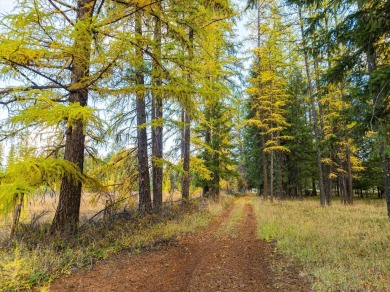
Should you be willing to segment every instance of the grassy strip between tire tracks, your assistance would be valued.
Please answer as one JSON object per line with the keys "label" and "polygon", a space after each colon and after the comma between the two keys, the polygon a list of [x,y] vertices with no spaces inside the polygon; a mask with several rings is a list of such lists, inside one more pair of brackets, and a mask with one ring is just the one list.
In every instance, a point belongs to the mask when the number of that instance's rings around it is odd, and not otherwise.
{"label": "grassy strip between tire tracks", "polygon": [[299,262],[304,268],[304,272],[312,279],[312,290],[317,291],[390,291],[390,225],[386,216],[385,205],[383,201],[356,201],[353,206],[345,206],[337,202],[329,207],[322,208],[317,201],[284,201],[272,203],[266,202],[259,198],[252,198],[258,224],[258,233],[259,237],[268,241],[276,240],[278,251]]}
{"label": "grassy strip between tire tracks", "polygon": [[229,237],[237,237],[239,233],[239,226],[238,226],[241,221],[243,217],[245,212],[244,210],[245,204],[249,201],[242,198],[237,198],[233,201],[234,207],[229,217],[226,221],[222,223],[217,232],[220,236]]}
{"label": "grassy strip between tire tracks", "polygon": [[[71,239],[55,238],[47,238],[44,231],[32,230],[24,238],[13,242],[8,246],[0,246],[0,291],[21,290],[37,287],[44,291],[52,280],[79,268],[90,268],[94,262],[107,258],[116,253],[126,250],[136,252],[146,248],[152,248],[161,243],[167,242],[176,237],[197,231],[209,225],[212,219],[221,214],[233,200],[231,197],[223,197],[219,203],[209,203],[200,209],[196,206],[189,207],[185,212],[177,206],[168,211],[168,215],[160,217],[152,216],[141,217],[130,220],[121,220],[108,226],[100,225],[92,225],[80,232],[79,236]],[[44,224],[41,228],[45,228]]]}

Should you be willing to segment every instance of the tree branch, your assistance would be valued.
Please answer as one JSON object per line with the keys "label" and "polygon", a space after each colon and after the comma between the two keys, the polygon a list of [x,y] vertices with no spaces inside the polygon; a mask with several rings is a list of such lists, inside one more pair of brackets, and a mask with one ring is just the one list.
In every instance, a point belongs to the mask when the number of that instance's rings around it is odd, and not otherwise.
{"label": "tree branch", "polygon": [[69,91],[67,87],[63,85],[54,79],[28,66],[21,64],[18,63],[12,60],[7,59],[3,57],[2,59],[11,63],[12,64],[23,67],[24,68],[31,71],[48,80],[55,84],[61,88],[65,89],[65,90]]}
{"label": "tree branch", "polygon": [[[98,29],[107,25],[113,24],[134,14],[142,10],[147,7],[151,6],[157,3],[164,1],[165,0],[158,0],[153,2],[143,5],[145,6],[137,7],[135,10],[128,13],[118,18],[106,23],[100,24],[102,25],[97,26]],[[129,5],[130,3],[123,2],[119,0],[112,0],[115,2],[126,5]]]}
{"label": "tree branch", "polygon": [[35,85],[31,85],[33,86],[23,87],[12,87],[0,89],[0,96],[8,94],[15,92],[25,92],[31,90],[36,90],[55,89],[63,89],[63,87],[62,86],[54,85],[45,85],[41,86]]}
{"label": "tree branch", "polygon": [[216,19],[215,19],[203,26],[200,28],[202,29],[216,22],[222,21],[226,19],[233,17],[229,15],[224,17]]}
{"label": "tree branch", "polygon": [[52,0],[55,2],[70,9],[74,11],[76,11],[76,7],[73,6],[58,0]]}
{"label": "tree branch", "polygon": [[66,14],[56,5],[55,4],[52,0],[48,0],[51,5],[67,20],[73,27],[75,24],[72,20],[68,18]]}

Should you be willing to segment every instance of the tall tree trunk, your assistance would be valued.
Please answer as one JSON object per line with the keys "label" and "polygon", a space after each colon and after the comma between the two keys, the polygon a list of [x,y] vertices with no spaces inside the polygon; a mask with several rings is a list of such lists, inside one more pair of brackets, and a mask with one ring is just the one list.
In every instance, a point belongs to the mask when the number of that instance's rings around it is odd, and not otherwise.
{"label": "tall tree trunk", "polygon": [[[326,182],[327,187],[326,188],[326,201],[327,205],[331,205],[332,197],[332,189],[333,191],[331,175],[332,171],[332,164],[328,164],[324,167],[326,167],[326,176],[324,179]],[[324,16],[325,30],[327,32],[325,36],[326,40],[326,57],[328,68],[331,68],[331,62],[330,55],[331,57],[330,48],[330,41],[328,36],[329,26],[329,15],[327,10],[325,8],[324,12]],[[322,138],[325,142],[325,136],[324,117],[323,110],[321,107],[322,103],[323,102],[319,101],[320,114],[321,126]],[[333,144],[334,143],[330,142],[329,151],[329,159],[332,160],[333,156]],[[318,66],[316,62],[317,77],[316,79],[318,83],[320,79],[319,75]],[[325,110],[329,113],[329,102],[326,102],[325,106]],[[329,89],[325,87],[325,95],[329,93]]]}
{"label": "tall tree trunk", "polygon": [[[162,71],[159,63],[161,60],[161,21],[159,17],[156,17],[154,27],[154,38],[155,44],[154,51],[155,59],[153,59],[153,71],[152,76],[153,80],[152,105],[152,162],[153,184],[153,205],[155,210],[160,210],[162,206],[162,195],[163,173],[162,159],[163,157],[163,127],[162,123],[163,115],[163,104],[161,91],[162,81]],[[162,10],[162,6],[160,2],[158,5],[160,11]]]}
{"label": "tall tree trunk", "polygon": [[319,182],[320,196],[320,202],[321,206],[325,206],[325,195],[322,165],[322,156],[320,146],[320,133],[319,129],[317,116],[314,95],[310,69],[308,55],[306,45],[306,40],[304,34],[302,15],[301,7],[298,7],[298,11],[300,24],[301,35],[303,44],[304,52],[304,56],[306,72],[311,106],[314,129],[316,148],[317,165]]}
{"label": "tall tree trunk", "polygon": [[[79,26],[79,30],[75,34],[73,49],[73,63],[71,71],[71,84],[75,89],[71,91],[69,99],[70,104],[78,103],[82,106],[87,106],[88,93],[88,89],[84,88],[79,88],[79,83],[89,75],[91,53],[92,35],[88,24],[91,24],[95,0],[77,0],[77,23],[82,21],[86,25]],[[64,176],[62,180],[58,206],[51,227],[51,233],[57,233],[68,234],[73,233],[77,230],[79,219],[82,183],[74,181],[69,176]],[[83,173],[85,138],[85,126],[82,120],[78,120],[71,125],[66,130],[65,152],[64,159],[76,164]]]}
{"label": "tall tree trunk", "polygon": [[[325,133],[324,128],[325,130],[324,119],[324,109],[323,105],[318,96],[321,91],[320,79],[320,75],[317,61],[314,61],[314,67],[315,81],[317,92],[317,97],[318,113],[317,117],[319,122],[319,135],[320,143],[321,145],[321,141],[325,141]],[[325,164],[321,162],[322,168],[323,181],[324,189],[324,193],[322,198],[320,198],[321,202],[321,206],[328,202],[330,195],[330,180],[329,176],[330,174],[330,170],[329,165]],[[321,160],[326,154],[326,147],[320,145],[321,152]]]}
{"label": "tall tree trunk", "polygon": [[[261,133],[260,136],[260,140],[262,152],[262,166],[263,188],[263,193],[264,199],[267,199],[269,190],[268,187],[268,163],[267,154],[264,152],[266,139],[265,133]],[[257,75],[261,73],[261,58],[260,54],[261,40],[261,0],[258,0],[257,5],[257,43],[258,51],[257,55],[258,69]],[[260,108],[259,112],[260,120],[263,121],[264,119],[264,113],[262,108]],[[259,84],[259,89],[261,89],[261,84]]]}
{"label": "tall tree trunk", "polygon": [[270,156],[270,194],[269,192],[271,202],[273,202],[274,192],[274,151],[271,151]]}
{"label": "tall tree trunk", "polygon": [[[347,129],[347,121],[345,121],[344,126],[344,139],[346,146],[346,171],[347,173],[345,179],[345,184],[342,178],[340,181],[344,186],[343,193],[343,198],[342,200],[344,203],[353,204],[353,186],[352,169],[350,147],[348,134]],[[340,84],[341,99],[343,112],[346,112],[344,101],[345,99],[344,88],[343,84]],[[336,1],[334,4],[333,15],[335,24],[338,25],[339,23],[337,6],[338,4]],[[340,44],[337,51],[338,54],[341,54],[341,44]],[[330,55],[328,59],[330,63]],[[337,163],[341,166],[340,162]]]}
{"label": "tall tree trunk", "polygon": [[183,119],[184,126],[183,135],[183,142],[182,140],[183,146],[183,165],[182,188],[182,197],[183,201],[185,201],[189,199],[190,176],[189,172],[190,168],[190,121],[191,123],[189,112],[188,113],[189,109],[187,106],[184,108]]}
{"label": "tall tree trunk", "polygon": [[[184,128],[182,144],[183,169],[182,186],[182,199],[185,201],[189,199],[190,177],[190,126],[191,122],[190,113],[190,100],[191,96],[189,96],[187,101],[185,102],[183,114],[182,116],[184,124]],[[189,40],[190,44],[189,53],[189,57],[190,63],[193,59],[193,51],[194,35],[194,31],[191,27],[189,30]],[[189,81],[191,81],[191,77],[192,76],[188,75]]]}
{"label": "tall tree trunk", "polygon": [[[266,139],[265,134],[261,134],[261,139],[262,159],[262,166],[263,186],[263,193],[264,199],[267,199],[269,194],[268,172],[268,158],[266,152],[264,151],[265,147],[265,141]],[[263,114],[260,115],[263,116]]]}
{"label": "tall tree trunk", "polygon": [[[137,60],[141,63],[137,64],[136,73],[136,84],[139,88],[136,93],[137,128],[138,152],[138,171],[139,193],[139,208],[141,212],[150,212],[152,209],[150,189],[150,181],[148,161],[148,153],[146,121],[146,112],[144,84],[144,73],[142,68],[143,62],[143,53],[141,47],[136,47]],[[135,15],[135,32],[138,36],[142,36],[142,11],[137,11]]]}
{"label": "tall tree trunk", "polygon": [[[271,202],[273,202],[274,196],[274,151],[272,150],[270,154],[270,198]],[[273,98],[272,94],[273,90],[273,84],[271,80],[270,89],[271,93],[270,98],[270,117],[272,117],[273,113]],[[270,140],[273,141],[274,137],[273,132],[271,132],[270,136]],[[271,121],[271,125],[270,128],[274,127],[273,126],[273,124]]]}

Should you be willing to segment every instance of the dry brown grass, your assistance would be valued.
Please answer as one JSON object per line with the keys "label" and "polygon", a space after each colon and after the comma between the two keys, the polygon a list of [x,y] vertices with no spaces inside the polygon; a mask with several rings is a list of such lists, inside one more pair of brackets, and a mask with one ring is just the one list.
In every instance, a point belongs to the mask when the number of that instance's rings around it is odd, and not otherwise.
{"label": "dry brown grass", "polygon": [[313,290],[318,291],[390,291],[390,224],[386,215],[385,204],[382,200],[374,201],[356,201],[353,206],[345,206],[335,201],[331,207],[322,208],[317,201],[285,201],[272,203],[266,202],[259,198],[253,198],[258,222],[258,232],[260,237],[269,241],[276,240],[279,251],[297,260],[304,265],[306,275],[310,275],[313,281]]}
{"label": "dry brown grass", "polygon": [[[20,224],[28,224],[36,221],[37,217],[39,223],[48,223],[53,219],[58,202],[58,196],[48,196],[40,196],[32,197],[24,204],[20,220]],[[115,202],[115,199],[109,201],[107,196],[88,193],[84,193],[82,196],[80,208],[80,221],[83,223],[105,208],[106,204],[110,205]],[[128,210],[137,208],[138,201],[137,200],[137,193],[132,193],[128,198],[117,205],[114,204],[116,213],[124,209]],[[12,220],[11,213],[9,216],[5,217],[0,220],[0,236],[6,236]],[[167,204],[176,202],[181,199],[181,193],[177,191],[171,193],[163,192],[163,201]],[[199,190],[195,190],[191,195],[191,198],[198,198],[201,194]],[[102,216],[99,216],[95,219],[101,219]]]}
{"label": "dry brown grass", "polygon": [[125,213],[113,220],[91,223],[83,226],[77,236],[71,238],[47,237],[48,224],[38,224],[34,226],[22,225],[23,229],[17,235],[16,240],[0,245],[0,291],[28,289],[32,287],[43,287],[55,278],[65,273],[69,273],[72,269],[89,268],[97,261],[124,250],[131,252],[136,252],[142,249],[154,248],[184,234],[191,233],[206,227],[214,217],[218,215],[231,203],[232,199],[224,197],[220,203],[213,203],[197,201],[182,206],[177,204],[170,206],[159,215],[153,214],[149,216],[139,216],[135,213]]}

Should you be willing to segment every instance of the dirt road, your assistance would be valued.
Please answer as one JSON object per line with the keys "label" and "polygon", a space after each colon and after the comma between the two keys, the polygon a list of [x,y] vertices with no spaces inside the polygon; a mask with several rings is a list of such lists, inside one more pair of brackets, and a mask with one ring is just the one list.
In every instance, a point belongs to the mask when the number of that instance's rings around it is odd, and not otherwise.
{"label": "dirt road", "polygon": [[258,240],[256,236],[256,221],[250,201],[241,198],[227,210],[203,233],[182,238],[166,247],[156,251],[146,252],[138,255],[123,253],[108,260],[99,263],[90,271],[78,272],[60,279],[51,285],[50,291],[283,291],[311,291],[307,280],[298,275],[298,269],[294,267],[284,268],[283,272],[275,273],[271,268],[271,261],[283,261],[282,257],[274,253],[275,249],[273,244]]}

